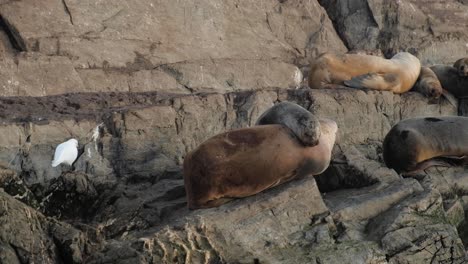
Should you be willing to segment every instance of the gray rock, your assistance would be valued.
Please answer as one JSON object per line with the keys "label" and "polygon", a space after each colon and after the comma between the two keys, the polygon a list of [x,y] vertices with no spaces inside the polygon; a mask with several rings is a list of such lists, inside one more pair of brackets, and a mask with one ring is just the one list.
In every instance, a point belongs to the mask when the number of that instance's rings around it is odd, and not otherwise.
{"label": "gray rock", "polygon": [[[0,66],[5,74],[0,76],[0,94],[6,96],[26,95],[41,96],[73,92],[146,91],[162,91],[184,93],[217,91],[224,92],[252,89],[298,87],[302,80],[302,74],[297,66],[305,66],[313,56],[330,49],[343,53],[347,50],[339,38],[325,12],[316,1],[300,2],[268,0],[261,3],[214,3],[206,0],[196,4],[168,1],[161,1],[156,4],[149,0],[129,2],[123,1],[103,3],[49,0],[39,3],[27,1],[2,3],[0,13],[4,19],[3,28],[10,36],[4,47],[13,46],[23,54],[0,62]],[[40,53],[39,59],[21,59],[27,57],[36,56],[34,52]],[[16,72],[15,57],[23,70]]]}
{"label": "gray rock", "polygon": [[[389,92],[364,91],[341,88],[330,90],[295,89],[305,83],[310,60],[325,51],[343,53],[350,49],[379,49],[388,56],[402,49],[417,53],[424,64],[449,63],[466,55],[466,5],[461,1],[449,0],[443,4],[418,0],[384,1],[217,1],[136,1],[0,0],[0,196],[0,263],[212,263],[393,263],[466,262],[463,243],[468,244],[464,214],[467,204],[464,168],[432,168],[412,179],[404,179],[382,164],[381,141],[392,126],[404,118],[464,114],[463,99],[459,109],[443,99],[435,105],[418,93],[393,94]],[[211,136],[231,129],[251,126],[266,109],[281,101],[295,102],[319,117],[327,117],[338,121],[339,133],[331,167],[323,175],[296,180],[268,191],[209,210],[187,211],[181,165],[186,153]],[[55,146],[71,137],[79,139],[79,157],[73,166],[52,168],[50,164]]]}
{"label": "gray rock", "polygon": [[417,54],[423,65],[428,65],[440,63],[451,64],[461,57],[465,57],[467,52],[466,43],[468,39],[464,17],[468,11],[468,7],[456,0],[445,1],[443,6],[436,2],[430,2],[419,0],[407,0],[386,2],[381,0],[362,0],[356,1],[347,0],[343,1],[318,1],[325,7],[339,34],[349,49],[381,49],[388,57],[401,50],[406,50]]}
{"label": "gray rock", "polygon": [[60,223],[48,218],[31,208],[16,200],[4,192],[0,191],[0,223],[2,223],[2,228],[0,232],[0,248],[5,249],[1,251],[0,256],[1,263],[24,263],[41,262],[57,263],[64,261],[71,263],[79,263],[83,262],[83,254],[86,254],[85,246],[87,242],[83,234],[69,225],[64,223]]}
{"label": "gray rock", "polygon": [[382,246],[388,253],[392,262],[399,263],[409,262],[412,263],[426,263],[435,260],[442,262],[463,263],[465,257],[465,253],[463,245],[457,234],[455,227],[449,225],[446,216],[443,206],[442,198],[438,192],[429,190],[409,198],[386,212],[371,220],[367,228],[370,236],[376,239],[381,239]]}
{"label": "gray rock", "polygon": [[368,187],[352,190],[341,190],[324,195],[324,199],[327,206],[334,214],[334,219],[341,221],[348,221],[352,220],[357,221],[371,218],[387,210],[394,204],[408,196],[414,193],[421,192],[423,189],[417,181],[412,179],[406,179],[392,184],[378,184]]}

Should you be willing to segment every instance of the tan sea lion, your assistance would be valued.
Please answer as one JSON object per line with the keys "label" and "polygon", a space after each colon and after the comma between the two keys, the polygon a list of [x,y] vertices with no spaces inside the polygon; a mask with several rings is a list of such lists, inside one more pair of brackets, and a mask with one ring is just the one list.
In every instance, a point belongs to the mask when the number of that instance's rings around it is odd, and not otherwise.
{"label": "tan sea lion", "polygon": [[453,67],[456,68],[457,72],[460,77],[468,77],[468,58],[461,58],[454,63]]}
{"label": "tan sea lion", "polygon": [[185,157],[184,162],[184,181],[188,202],[188,207],[192,209],[213,207],[221,205],[234,198],[250,196],[288,181],[294,178],[309,175],[316,175],[321,173],[330,165],[331,153],[335,140],[337,126],[334,121],[320,118],[321,134],[318,145],[311,147],[305,147],[296,138],[291,136],[289,129],[281,125],[264,125],[234,130],[217,135],[207,140]]}
{"label": "tan sea lion", "polygon": [[389,168],[393,168],[399,173],[410,173],[425,169],[430,166],[439,165],[447,166],[465,162],[464,158],[468,153],[468,117],[448,116],[446,117],[434,117],[406,119],[393,126],[386,136],[383,143],[383,156],[385,163]]}
{"label": "tan sea lion", "polygon": [[418,78],[414,86],[413,85],[413,90],[414,90],[424,95],[429,98],[436,100],[440,98],[440,97],[443,93],[443,89],[441,84],[437,76],[430,68],[426,67],[421,67],[421,70]]}
{"label": "tan sea lion", "polygon": [[436,74],[444,90],[449,92],[458,98],[467,97],[468,95],[468,77],[461,76],[456,68],[448,65],[435,65],[430,67],[432,71]]}
{"label": "tan sea lion", "polygon": [[321,133],[319,120],[310,112],[304,108],[294,103],[285,101],[277,104],[265,111],[257,120],[256,125],[279,124],[288,127],[304,146],[314,146],[318,144],[319,138]]}
{"label": "tan sea lion", "polygon": [[389,60],[378,56],[359,54],[349,54],[337,55],[329,53],[325,53],[319,56],[311,65],[309,77],[309,87],[315,89],[333,87],[333,85],[344,85],[355,88],[365,88],[386,91],[391,91],[395,93],[404,93],[411,89],[415,83],[419,75],[421,66],[418,58],[407,52],[399,52]]}

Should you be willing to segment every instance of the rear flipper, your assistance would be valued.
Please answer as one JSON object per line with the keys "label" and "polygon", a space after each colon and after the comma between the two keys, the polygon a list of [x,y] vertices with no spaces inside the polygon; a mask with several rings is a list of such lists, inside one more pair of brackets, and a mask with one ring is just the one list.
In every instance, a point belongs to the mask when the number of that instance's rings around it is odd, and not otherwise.
{"label": "rear flipper", "polygon": [[399,79],[397,75],[393,73],[388,73],[384,74],[380,73],[369,73],[357,76],[343,82],[345,85],[352,88],[364,88],[384,91],[391,90],[399,84]]}
{"label": "rear flipper", "polygon": [[451,167],[458,166],[462,166],[466,164],[468,164],[468,156],[456,157],[458,156],[440,156],[442,157],[438,157],[421,162],[414,167],[411,171],[405,172],[404,171],[403,175],[408,176],[410,176],[428,168],[434,166]]}

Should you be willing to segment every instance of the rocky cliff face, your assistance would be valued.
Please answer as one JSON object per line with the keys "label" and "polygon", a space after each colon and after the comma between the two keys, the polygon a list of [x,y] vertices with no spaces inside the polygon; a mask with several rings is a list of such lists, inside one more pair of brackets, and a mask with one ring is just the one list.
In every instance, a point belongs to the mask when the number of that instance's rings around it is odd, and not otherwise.
{"label": "rocky cliff face", "polygon": [[[194,1],[115,1],[109,2],[58,0],[13,1],[0,1],[0,96],[0,263],[358,263],[462,263],[466,261],[465,246],[468,242],[465,211],[468,207],[468,176],[463,168],[432,168],[412,178],[403,178],[383,165],[380,143],[392,125],[405,118],[423,116],[458,115],[458,109],[444,100],[432,105],[420,94],[412,92],[399,96],[390,93],[349,89],[311,90],[304,86],[309,60],[324,51],[345,52],[350,49],[379,49],[388,56],[401,49],[416,53],[424,63],[450,63],[467,53],[464,18],[468,15],[468,8],[460,1],[350,1]],[[215,209],[187,211],[181,166],[185,154],[209,137],[230,129],[251,126],[262,112],[279,100],[296,102],[315,114],[336,120],[340,128],[331,166],[323,175],[296,180],[248,198],[235,201]],[[79,139],[79,157],[73,167],[62,166],[55,168],[50,167],[55,145],[71,137]]]}

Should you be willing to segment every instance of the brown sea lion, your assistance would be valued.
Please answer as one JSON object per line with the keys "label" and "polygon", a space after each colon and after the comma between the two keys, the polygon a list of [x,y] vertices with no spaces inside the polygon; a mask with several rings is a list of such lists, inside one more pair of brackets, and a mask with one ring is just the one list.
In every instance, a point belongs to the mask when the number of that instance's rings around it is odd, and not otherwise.
{"label": "brown sea lion", "polygon": [[214,207],[223,204],[232,199],[250,196],[288,181],[296,177],[321,174],[329,165],[338,125],[334,121],[326,119],[320,119],[321,133],[319,144],[313,147],[305,147],[296,138],[291,136],[289,129],[281,125],[264,125],[234,130],[217,135],[209,139],[187,155],[184,160],[184,181],[188,202],[188,207],[192,209]]}
{"label": "brown sea lion", "polygon": [[309,77],[309,87],[315,89],[333,87],[333,85],[344,85],[355,88],[363,88],[387,91],[391,91],[395,93],[402,93],[406,92],[412,88],[418,78],[421,66],[418,58],[407,52],[399,52],[389,60],[378,56],[359,54],[349,54],[337,55],[329,53],[325,53],[319,56],[311,65]]}
{"label": "brown sea lion", "polygon": [[406,119],[393,126],[386,136],[383,143],[383,156],[385,163],[389,168],[393,168],[399,173],[409,173],[418,171],[434,165],[442,165],[446,166],[465,162],[464,158],[468,153],[468,117],[448,116],[446,117],[433,117]]}
{"label": "brown sea lion", "polygon": [[454,63],[453,67],[456,68],[457,72],[460,77],[468,77],[468,58],[461,58]]}
{"label": "brown sea lion", "polygon": [[413,85],[413,90],[414,90],[422,94],[431,99],[436,100],[440,98],[440,97],[443,93],[443,89],[441,84],[437,76],[430,68],[426,67],[421,67],[421,70],[418,78],[414,86]]}
{"label": "brown sea lion", "polygon": [[456,68],[448,65],[435,65],[430,67],[432,71],[436,74],[444,90],[446,90],[458,98],[467,97],[468,95],[468,77],[461,76]]}
{"label": "brown sea lion", "polygon": [[273,106],[263,113],[257,120],[256,125],[279,124],[288,127],[304,146],[314,146],[318,144],[319,138],[321,133],[319,120],[310,112],[304,108],[294,103],[284,101]]}

